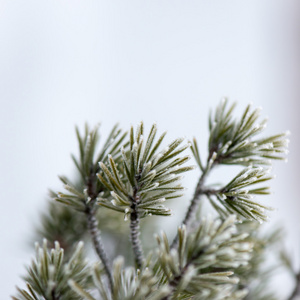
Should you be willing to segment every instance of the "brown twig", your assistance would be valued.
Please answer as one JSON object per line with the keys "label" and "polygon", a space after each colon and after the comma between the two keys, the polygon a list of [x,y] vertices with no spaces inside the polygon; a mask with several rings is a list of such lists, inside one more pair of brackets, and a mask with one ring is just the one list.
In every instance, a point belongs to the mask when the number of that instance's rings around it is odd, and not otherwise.
{"label": "brown twig", "polygon": [[[183,221],[182,220],[182,224],[187,225],[193,220],[194,216],[195,215],[201,199],[201,195],[205,194],[204,183],[208,173],[208,168],[206,167],[199,180],[195,190],[194,194]],[[171,245],[171,249],[175,248],[178,242],[178,234],[177,234],[174,239]]]}
{"label": "brown twig", "polygon": [[113,281],[111,271],[106,253],[103,246],[99,229],[98,228],[98,222],[95,215],[96,210],[95,207],[96,199],[99,193],[96,190],[96,176],[92,174],[89,178],[87,186],[89,187],[87,192],[89,197],[90,197],[90,201],[86,205],[86,211],[85,211],[87,218],[87,224],[88,228],[95,250],[103,265],[107,276],[110,290],[114,289],[113,288]]}
{"label": "brown twig", "polygon": [[137,188],[136,190],[135,188],[133,197],[131,199],[132,202],[131,207],[132,213],[131,211],[130,218],[130,225],[131,239],[132,247],[134,255],[137,268],[141,268],[143,264],[144,260],[143,250],[142,247],[141,242],[139,238],[140,232],[140,224],[139,226],[140,220],[139,215],[137,209],[137,204],[140,202],[139,197],[137,194]]}

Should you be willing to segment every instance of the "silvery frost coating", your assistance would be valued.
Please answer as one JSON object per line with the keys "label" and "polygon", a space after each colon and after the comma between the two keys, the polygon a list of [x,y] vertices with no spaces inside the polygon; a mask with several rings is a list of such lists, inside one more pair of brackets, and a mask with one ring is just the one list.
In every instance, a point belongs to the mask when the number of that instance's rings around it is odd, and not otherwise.
{"label": "silvery frost coating", "polygon": [[[65,258],[62,249],[57,242],[52,250],[48,250],[46,242],[38,248],[36,259],[28,269],[27,290],[18,288],[18,295],[12,299],[26,300],[49,299],[126,300],[225,299],[230,300],[247,299],[268,300],[277,299],[273,291],[268,290],[268,281],[271,273],[265,268],[266,250],[271,247],[274,254],[282,237],[280,230],[275,230],[269,234],[260,234],[261,223],[268,219],[267,213],[271,207],[261,203],[260,196],[269,194],[269,182],[273,177],[269,169],[273,160],[284,160],[288,142],[286,133],[265,137],[259,137],[266,125],[266,120],[259,121],[260,110],[247,106],[240,118],[235,119],[233,113],[235,104],[230,106],[225,99],[210,116],[208,150],[206,159],[201,158],[197,138],[187,143],[182,137],[166,144],[166,133],[157,134],[157,127],[154,123],[147,132],[142,121],[135,129],[131,126],[128,133],[115,126],[102,146],[98,147],[100,138],[98,127],[91,130],[87,125],[83,135],[76,129],[79,146],[79,157],[72,156],[77,172],[77,179],[73,182],[64,176],[59,177],[64,185],[65,192],[50,192],[56,201],[49,206],[49,214],[44,214],[39,234],[47,237],[51,246],[55,238],[59,239],[68,253]],[[195,167],[186,164],[190,158],[188,151],[191,151],[200,174],[195,190],[184,217],[172,242],[163,231],[153,239],[147,235],[150,229],[156,230],[159,223],[152,221],[151,215],[168,217],[172,214],[167,202],[172,199],[185,200],[181,175]],[[215,168],[221,166],[239,165],[241,169],[233,178],[217,185],[207,185],[206,180]],[[85,239],[87,249],[92,245],[98,257],[98,263],[88,263],[84,258],[82,241],[73,251],[76,237]],[[206,200],[210,204],[212,215],[205,215],[199,204]],[[292,264],[285,252],[281,251],[280,258],[291,271]],[[298,283],[289,300],[297,295]]]}
{"label": "silvery frost coating", "polygon": [[81,297],[69,287],[68,280],[72,279],[85,287],[89,288],[89,277],[90,271],[87,262],[84,257],[83,252],[83,243],[79,242],[71,258],[66,262],[64,259],[64,251],[60,246],[58,242],[55,243],[55,248],[49,250],[47,247],[47,242],[45,239],[41,247],[37,242],[36,247],[36,259],[32,261],[31,266],[27,268],[29,274],[25,277],[27,284],[28,292],[18,288],[19,294],[17,297],[13,297],[13,299],[28,299],[32,300],[41,299],[60,299],[64,300],[75,299],[81,299]]}

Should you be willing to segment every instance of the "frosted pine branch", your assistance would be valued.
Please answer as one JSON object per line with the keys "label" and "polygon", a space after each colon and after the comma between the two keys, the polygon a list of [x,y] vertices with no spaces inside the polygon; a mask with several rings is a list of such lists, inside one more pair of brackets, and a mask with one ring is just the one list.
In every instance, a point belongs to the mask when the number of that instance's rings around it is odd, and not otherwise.
{"label": "frosted pine branch", "polygon": [[[260,109],[253,109],[249,104],[239,118],[233,118],[235,104],[231,105],[224,99],[210,116],[209,125],[208,155],[206,160],[201,159],[198,144],[195,138],[187,144],[184,138],[178,138],[163,146],[167,133],[157,134],[157,127],[154,123],[147,134],[142,121],[135,129],[131,125],[128,136],[115,125],[102,147],[98,148],[100,137],[98,127],[91,130],[86,124],[83,135],[76,129],[79,148],[78,158],[72,156],[77,176],[73,181],[64,176],[60,176],[65,192],[50,192],[57,201],[48,206],[49,212],[42,217],[42,228],[38,233],[49,238],[51,245],[55,243],[55,248],[49,249],[45,241],[42,247],[37,245],[36,258],[28,269],[26,290],[17,288],[18,295],[12,299],[23,300],[49,299],[54,300],[82,299],[93,300],[168,300],[209,299],[222,300],[275,299],[274,293],[266,287],[273,273],[265,266],[265,257],[278,252],[275,245],[282,244],[280,229],[261,235],[261,223],[268,219],[267,213],[271,208],[260,202],[260,197],[270,193],[268,184],[273,178],[267,166],[274,160],[284,160],[288,143],[287,132],[267,137],[259,137],[266,125],[266,120],[259,121]],[[153,244],[147,235],[160,223],[147,221],[151,215],[170,217],[172,214],[167,202],[172,199],[183,199],[182,174],[195,168],[186,164],[190,158],[188,150],[191,150],[201,174],[184,218],[171,246],[165,233],[157,235],[158,246]],[[226,179],[217,185],[207,185],[207,179],[217,167],[222,165],[227,168],[232,164],[243,167],[233,178]],[[83,243],[79,243],[74,252],[72,245],[89,234],[98,257],[93,268],[89,266],[83,255]],[[296,279],[296,285],[289,298],[293,300],[299,295],[300,275],[294,273],[291,260],[282,251],[281,259]],[[208,216],[198,210],[200,201],[208,201],[215,217]],[[100,232],[110,237],[107,244],[103,243]],[[134,263],[127,261],[133,252]],[[66,248],[68,255],[64,256],[62,245]],[[110,262],[104,249],[109,251]],[[62,241],[61,245],[55,239]]]}

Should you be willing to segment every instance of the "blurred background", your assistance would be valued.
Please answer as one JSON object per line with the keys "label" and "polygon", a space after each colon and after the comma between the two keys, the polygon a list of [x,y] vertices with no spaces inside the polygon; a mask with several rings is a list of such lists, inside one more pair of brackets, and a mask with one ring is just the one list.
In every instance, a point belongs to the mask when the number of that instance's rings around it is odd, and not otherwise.
{"label": "blurred background", "polygon": [[[168,130],[168,141],[178,136],[197,137],[204,155],[206,151],[208,113],[224,96],[238,103],[237,114],[250,102],[263,108],[262,115],[270,117],[266,134],[273,134],[287,130],[291,130],[289,163],[276,163],[272,171],[278,176],[272,183],[273,194],[262,201],[276,209],[271,215],[270,226],[282,224],[286,231],[286,246],[299,265],[300,249],[300,200],[298,194],[300,142],[299,138],[300,54],[300,2],[296,0],[194,1],[132,1],[26,0],[0,0],[0,142],[0,192],[1,206],[0,229],[0,265],[1,299],[7,299],[9,295],[15,294],[15,285],[22,285],[20,275],[25,274],[24,265],[28,264],[35,251],[28,246],[34,226],[38,225],[40,213],[44,207],[48,188],[60,189],[58,174],[72,175],[73,168],[70,152],[77,154],[77,144],[74,132],[75,124],[82,128],[86,121],[93,126],[101,121],[103,136],[118,121],[125,129],[143,119],[148,129],[155,120],[161,131]],[[291,291],[293,284],[288,276],[278,277],[276,288],[283,299]],[[187,199],[192,193],[199,174],[195,171],[185,177]],[[181,214],[174,209],[175,217]]]}

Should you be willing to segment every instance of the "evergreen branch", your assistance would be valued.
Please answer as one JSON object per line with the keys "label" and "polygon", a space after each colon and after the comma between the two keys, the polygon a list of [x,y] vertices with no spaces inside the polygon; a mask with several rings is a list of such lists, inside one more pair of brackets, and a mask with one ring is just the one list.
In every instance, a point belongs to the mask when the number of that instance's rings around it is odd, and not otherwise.
{"label": "evergreen branch", "polygon": [[85,133],[82,137],[77,127],[76,132],[78,140],[80,155],[78,161],[73,155],[72,157],[81,178],[81,183],[75,186],[66,177],[60,176],[60,180],[64,183],[64,187],[69,193],[57,193],[55,200],[70,206],[79,211],[84,212],[91,199],[95,202],[96,197],[98,197],[100,193],[104,193],[104,197],[109,197],[110,187],[105,186],[100,180],[97,180],[96,176],[104,176],[103,171],[99,165],[99,160],[106,167],[109,163],[109,157],[113,155],[115,163],[117,164],[120,158],[119,153],[119,147],[125,138],[126,132],[122,134],[121,130],[117,129],[117,126],[114,127],[104,145],[97,155],[97,146],[100,137],[98,133],[98,127],[91,131],[87,125],[85,127]]}
{"label": "evergreen branch", "polygon": [[[158,279],[150,269],[137,270],[130,267],[124,268],[124,261],[123,257],[118,257],[114,260],[113,267],[113,273],[114,287],[111,292],[107,291],[101,275],[101,270],[97,264],[93,269],[93,282],[100,294],[103,300],[144,300],[163,300],[166,295],[170,293],[170,291],[168,287],[164,285],[160,286],[158,284]],[[94,300],[93,296],[83,287],[78,284],[74,285],[72,281],[70,283],[75,292],[86,300]]]}
{"label": "evergreen branch", "polygon": [[[259,237],[256,233],[260,223],[267,219],[266,212],[269,208],[255,201],[252,196],[269,194],[269,188],[263,185],[272,178],[267,169],[258,166],[270,164],[271,159],[284,159],[288,142],[286,133],[260,138],[255,137],[265,128],[266,120],[258,122],[260,110],[247,106],[241,118],[233,120],[234,104],[229,107],[226,99],[216,109],[209,119],[208,159],[203,165],[196,139],[182,147],[183,138],[176,139],[165,148],[161,148],[166,132],[156,139],[157,128],[154,123],[146,137],[144,133],[144,123],[140,123],[135,130],[131,126],[128,142],[124,141],[126,136],[115,125],[99,153],[96,148],[99,140],[98,129],[90,130],[86,124],[83,136],[76,127],[79,146],[79,158],[72,156],[80,183],[73,184],[65,177],[60,177],[66,191],[55,194],[56,200],[73,208],[73,214],[50,206],[50,217],[45,219],[43,234],[52,240],[55,236],[64,243],[69,253],[71,244],[87,231],[91,237],[92,243],[100,260],[91,271],[82,256],[83,243],[79,243],[72,257],[64,259],[64,252],[56,241],[55,249],[49,250],[45,241],[42,248],[37,245],[36,259],[28,269],[27,290],[17,288],[18,296],[13,300],[61,300],[78,299],[95,300],[97,289],[102,300],[185,300],[190,299],[239,300],[243,299],[272,300],[276,298],[265,287],[271,271],[262,268],[266,248],[278,239],[278,230],[268,236]],[[158,246],[156,252],[144,257],[140,226],[141,219],[153,215],[169,216],[172,211],[163,205],[167,200],[182,197],[181,174],[194,168],[184,165],[190,157],[182,154],[187,148],[191,149],[201,173],[181,227],[171,245],[164,233],[157,237]],[[130,219],[129,227],[135,267],[124,267],[123,258],[117,257],[111,267],[102,242],[96,212],[102,213],[100,205],[124,214],[124,221]],[[240,165],[246,167],[229,182],[216,188],[206,185],[206,179],[216,165]],[[220,217],[215,220],[211,217],[195,218],[202,196],[206,196]],[[282,260],[296,278],[296,285],[288,300],[295,300],[300,294],[300,272],[296,274],[288,257],[282,252]],[[106,219],[112,228],[115,224],[108,214]],[[74,220],[80,213],[79,228]],[[69,224],[59,224],[63,220]],[[54,230],[57,225],[60,230]]]}
{"label": "evergreen branch", "polygon": [[[159,264],[171,290],[170,294],[164,298],[165,300],[172,299],[184,299],[182,295],[187,294],[205,298],[206,299],[214,299],[213,295],[223,295],[220,299],[224,299],[233,295],[239,280],[237,277],[231,277],[234,273],[228,270],[235,269],[242,265],[246,265],[251,257],[252,243],[245,241],[246,235],[244,234],[240,235],[236,230],[234,216],[231,216],[223,222],[206,218],[203,219],[196,231],[187,233],[186,226],[178,228],[179,244],[176,249],[170,249],[166,236],[157,237],[159,248]],[[230,299],[235,299],[245,295],[245,291],[238,291],[240,292]],[[228,288],[228,294],[224,292]]]}
{"label": "evergreen branch", "polygon": [[[131,128],[130,133],[129,152],[121,148],[122,163],[118,165],[112,157],[109,157],[109,166],[100,162],[100,169],[104,175],[97,174],[102,185],[110,189],[113,198],[111,201],[112,205],[106,203],[105,206],[119,211],[136,213],[140,219],[152,214],[161,215],[170,215],[170,209],[164,207],[161,203],[166,200],[179,196],[179,191],[183,189],[180,184],[175,183],[181,179],[178,175],[194,168],[190,166],[185,167],[181,166],[190,158],[188,156],[178,157],[189,145],[178,148],[184,139],[177,139],[171,143],[164,150],[159,150],[165,134],[161,135],[156,143],[154,143],[157,129],[155,123],[152,127],[145,143],[143,138],[144,130],[144,126],[142,122],[138,127],[135,136],[133,127]],[[100,198],[98,204],[103,205],[111,199]],[[157,202],[151,200],[159,195],[155,200],[164,198],[164,200]],[[134,207],[134,212],[132,209],[132,203]]]}
{"label": "evergreen branch", "polygon": [[[241,217],[250,220],[256,220],[260,222],[268,220],[265,212],[267,210],[271,210],[271,208],[263,205],[253,200],[253,197],[258,194],[260,195],[269,194],[269,187],[262,187],[254,189],[244,189],[256,184],[261,183],[273,179],[269,174],[268,169],[253,167],[249,167],[244,169],[225,186],[217,190],[204,188],[203,192],[209,199],[215,209],[219,212],[222,217],[227,216],[233,213],[237,214],[238,219]],[[214,197],[225,209],[225,210],[219,206],[213,198]]]}
{"label": "evergreen branch", "polygon": [[288,132],[264,138],[256,139],[254,137],[265,129],[267,121],[266,119],[259,123],[258,121],[260,114],[260,107],[251,112],[251,105],[247,106],[240,120],[234,120],[232,114],[235,104],[227,109],[228,100],[224,99],[218,106],[215,113],[214,119],[210,118],[210,127],[209,150],[211,152],[216,152],[217,154],[216,162],[219,164],[228,164],[249,166],[250,164],[259,165],[269,165],[271,159],[285,160],[284,154],[288,153],[286,149],[289,142],[287,138]]}
{"label": "evergreen branch", "polygon": [[89,274],[89,269],[83,257],[83,242],[79,242],[71,258],[66,262],[64,262],[64,250],[60,246],[58,242],[55,243],[55,248],[48,251],[47,242],[44,239],[42,247],[36,244],[36,259],[27,270],[28,274],[25,278],[27,285],[28,291],[18,288],[19,296],[12,299],[23,300],[33,300],[42,299],[57,300],[82,299],[66,284],[70,279],[87,289],[90,287]]}
{"label": "evergreen branch", "polygon": [[[264,187],[247,191],[236,190],[248,185],[265,181],[273,178],[266,175],[267,171],[252,166],[268,164],[270,159],[285,159],[281,155],[287,152],[286,148],[288,144],[287,133],[276,135],[266,138],[259,139],[252,141],[253,137],[259,133],[265,128],[266,119],[257,125],[254,124],[258,120],[260,109],[257,109],[251,112],[251,105],[247,106],[243,114],[241,119],[237,121],[233,120],[232,113],[236,104],[231,105],[227,110],[228,101],[226,99],[219,104],[216,110],[214,117],[210,114],[209,123],[210,136],[208,145],[209,153],[205,168],[201,162],[199,149],[195,137],[191,145],[191,149],[195,159],[202,173],[195,190],[194,194],[183,221],[182,224],[188,225],[191,221],[199,205],[201,195],[206,194],[214,208],[224,217],[230,214],[237,214],[247,219],[254,219],[260,221],[268,220],[263,211],[270,209],[251,200],[251,194],[268,194],[268,188]],[[209,191],[204,185],[205,179],[213,167],[220,164],[234,164],[243,165],[248,167],[239,174],[219,193],[213,193],[226,209],[228,213],[222,208],[218,206],[210,196]],[[172,244],[171,248],[175,248],[178,238],[177,234]]]}
{"label": "evergreen branch", "polygon": [[119,168],[112,157],[109,157],[109,165],[100,162],[100,167],[104,176],[98,174],[98,178],[104,186],[110,188],[112,198],[111,203],[107,203],[108,199],[98,198],[98,204],[111,208],[117,211],[121,211],[125,213],[125,220],[130,214],[130,219],[131,241],[137,267],[141,269],[144,259],[142,247],[139,237],[139,223],[141,218],[151,215],[170,215],[170,210],[162,205],[165,200],[180,196],[178,192],[184,188],[181,185],[176,183],[181,179],[178,174],[188,171],[193,167],[181,167],[188,159],[188,157],[178,158],[181,153],[189,147],[189,144],[179,148],[180,144],[184,141],[180,138],[171,143],[165,149],[158,151],[161,144],[166,133],[162,134],[154,145],[157,128],[155,123],[152,127],[144,146],[144,124],[141,122],[136,131],[135,136],[133,126],[130,130],[130,135],[129,150],[126,154],[125,149],[121,149],[121,153],[123,161]]}
{"label": "evergreen branch", "polygon": [[[122,143],[127,133],[122,134],[117,125],[113,128],[102,149],[99,154],[96,154],[96,148],[99,140],[98,127],[91,131],[86,124],[84,136],[81,136],[77,127],[76,130],[79,146],[80,155],[78,160],[74,157],[72,157],[82,179],[81,185],[77,186],[72,185],[68,179],[64,177],[59,177],[64,184],[64,188],[71,194],[58,193],[56,199],[58,201],[68,205],[81,212],[85,213],[87,221],[87,227],[92,239],[93,244],[97,254],[104,266],[104,269],[107,275],[110,288],[111,290],[113,287],[113,282],[108,260],[104,248],[98,228],[98,222],[95,215],[96,213],[96,209],[95,204],[100,194],[104,194],[106,197],[110,197],[109,190],[107,192],[107,186],[96,178],[104,174],[107,166],[111,161],[111,155],[115,155],[115,160],[118,161],[118,153],[120,144]],[[100,170],[98,162],[100,158],[104,168]],[[110,156],[106,155],[110,152]]]}

